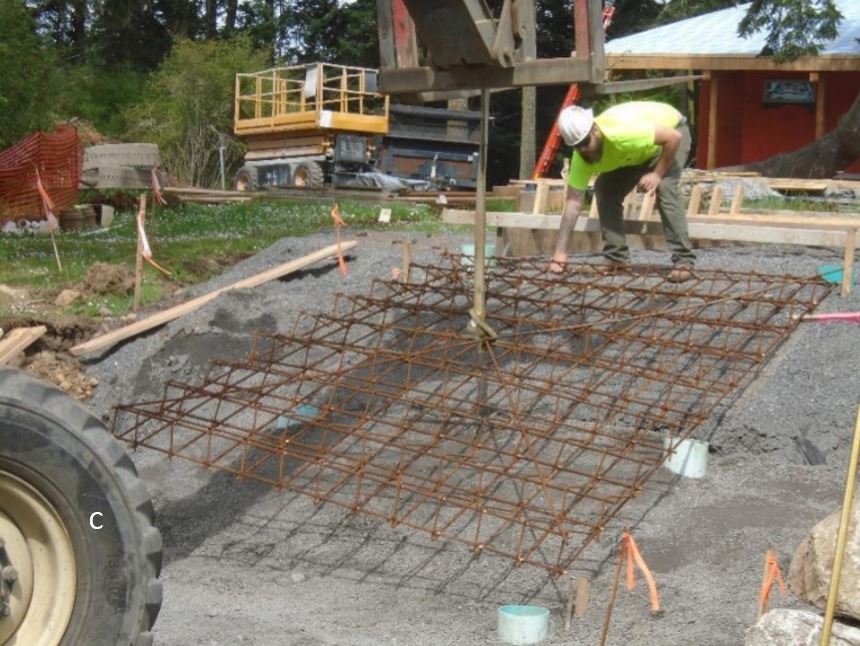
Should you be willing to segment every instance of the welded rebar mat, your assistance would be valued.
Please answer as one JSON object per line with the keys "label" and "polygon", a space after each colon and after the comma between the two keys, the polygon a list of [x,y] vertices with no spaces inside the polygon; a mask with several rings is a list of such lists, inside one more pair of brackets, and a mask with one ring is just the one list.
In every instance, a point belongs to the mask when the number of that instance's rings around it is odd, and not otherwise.
{"label": "welded rebar mat", "polygon": [[830,289],[817,279],[721,271],[697,271],[695,280],[678,286],[667,282],[664,270],[646,266],[602,271],[590,265],[576,266],[563,277],[547,274],[545,261],[497,259],[487,278],[487,322],[499,337],[486,342],[468,333],[472,270],[461,256],[444,256],[439,266],[413,265],[410,283],[376,281],[366,297],[337,296],[331,315],[300,315],[290,334],[256,334],[249,355],[241,362],[214,361],[198,385],[168,382],[162,400],[118,406],[113,432],[134,447],[145,447],[292,491],[453,541],[561,575],[667,458],[663,437],[686,437],[727,406],[794,327],[799,316],[812,310]]}

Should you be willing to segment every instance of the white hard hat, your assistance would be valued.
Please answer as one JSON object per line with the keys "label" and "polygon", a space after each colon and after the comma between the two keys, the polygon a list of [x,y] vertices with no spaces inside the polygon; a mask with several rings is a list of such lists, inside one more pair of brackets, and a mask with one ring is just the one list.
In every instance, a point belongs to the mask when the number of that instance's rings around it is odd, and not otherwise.
{"label": "white hard hat", "polygon": [[557,124],[560,132],[565,141],[568,146],[574,146],[583,141],[590,133],[594,121],[593,110],[576,106],[570,106],[563,109],[559,115]]}

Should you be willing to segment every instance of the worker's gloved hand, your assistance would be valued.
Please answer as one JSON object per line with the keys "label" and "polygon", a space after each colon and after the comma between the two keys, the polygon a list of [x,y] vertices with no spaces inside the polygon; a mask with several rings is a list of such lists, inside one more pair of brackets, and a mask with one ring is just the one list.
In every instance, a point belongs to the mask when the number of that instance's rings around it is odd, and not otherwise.
{"label": "worker's gloved hand", "polygon": [[638,189],[644,192],[648,193],[656,190],[662,180],[661,176],[655,172],[649,172],[641,177],[637,185]]}
{"label": "worker's gloved hand", "polygon": [[554,254],[552,261],[549,266],[549,272],[554,273],[561,273],[564,271],[567,261],[567,254],[558,252]]}

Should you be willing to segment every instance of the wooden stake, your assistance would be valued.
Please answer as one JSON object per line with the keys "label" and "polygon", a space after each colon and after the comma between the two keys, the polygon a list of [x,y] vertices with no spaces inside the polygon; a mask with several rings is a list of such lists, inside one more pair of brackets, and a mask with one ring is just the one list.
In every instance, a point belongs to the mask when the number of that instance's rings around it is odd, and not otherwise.
{"label": "wooden stake", "polygon": [[605,646],[609,628],[612,613],[617,592],[620,580],[621,573],[625,555],[625,548],[622,544],[618,557],[618,561],[615,572],[613,584],[611,589],[601,637],[600,646]]}
{"label": "wooden stake", "polygon": [[589,578],[582,576],[577,579],[577,588],[575,610],[575,616],[578,618],[582,618],[586,611],[589,603],[590,583]]}
{"label": "wooden stake", "polygon": [[848,297],[851,293],[854,275],[854,263],[855,249],[857,238],[857,228],[850,229],[846,233],[846,239],[844,251],[843,274],[841,293],[842,297]]}
{"label": "wooden stake", "polygon": [[860,455],[860,407],[858,407],[854,430],[838,530],[830,583],[820,641],[821,646],[829,646],[831,633],[836,608],[844,558],[853,508],[858,462]]}
{"label": "wooden stake", "polygon": [[62,273],[63,269],[58,252],[58,250],[55,239],[53,230],[51,230],[50,233],[52,243],[56,261],[58,266],[58,270]]}
{"label": "wooden stake", "polygon": [[412,257],[412,247],[411,242],[405,242],[403,245],[403,260],[402,271],[400,277],[401,283],[410,283],[410,276]]}
{"label": "wooden stake", "polygon": [[570,630],[571,622],[575,601],[576,589],[576,582],[571,578],[569,585],[569,594],[564,616],[564,628],[566,633]]}
{"label": "wooden stake", "polygon": [[[140,226],[137,226],[137,239],[135,265],[134,288],[134,293],[132,311],[136,312],[139,310],[141,295],[142,272],[143,260],[143,247],[141,235]],[[142,215],[145,211],[146,205],[146,195],[141,195],[139,204],[139,208],[137,216],[139,222]]]}

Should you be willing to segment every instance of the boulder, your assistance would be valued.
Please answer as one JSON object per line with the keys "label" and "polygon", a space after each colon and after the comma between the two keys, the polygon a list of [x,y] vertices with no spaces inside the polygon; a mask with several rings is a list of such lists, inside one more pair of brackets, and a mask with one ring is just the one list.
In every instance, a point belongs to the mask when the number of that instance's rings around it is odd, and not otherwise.
{"label": "boulder", "polygon": [[[745,632],[745,646],[819,646],[824,617],[814,612],[803,610],[775,609],[763,615],[757,623]],[[860,629],[834,620],[831,633],[830,646],[857,646],[860,642]]]}
{"label": "boulder", "polygon": [[[831,577],[840,512],[838,510],[818,523],[797,548],[788,573],[788,584],[793,593],[805,602],[822,610],[826,607],[827,598]],[[860,620],[860,534],[857,530],[860,511],[860,504],[855,503],[852,510],[841,575],[836,615]]]}

